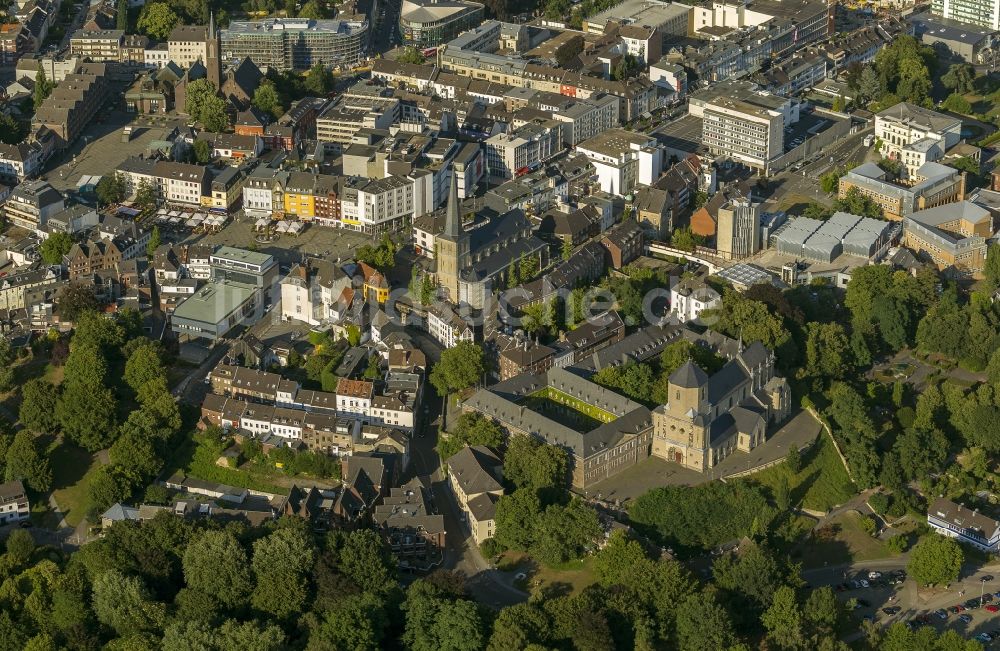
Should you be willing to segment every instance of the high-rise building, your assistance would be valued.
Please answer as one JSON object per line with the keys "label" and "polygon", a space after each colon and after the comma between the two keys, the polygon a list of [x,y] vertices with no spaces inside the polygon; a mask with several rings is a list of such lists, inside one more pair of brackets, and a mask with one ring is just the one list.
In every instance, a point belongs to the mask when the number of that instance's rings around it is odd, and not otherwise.
{"label": "high-rise building", "polygon": [[969,24],[984,26],[995,30],[1000,29],[1000,0],[932,0],[932,13],[941,17]]}

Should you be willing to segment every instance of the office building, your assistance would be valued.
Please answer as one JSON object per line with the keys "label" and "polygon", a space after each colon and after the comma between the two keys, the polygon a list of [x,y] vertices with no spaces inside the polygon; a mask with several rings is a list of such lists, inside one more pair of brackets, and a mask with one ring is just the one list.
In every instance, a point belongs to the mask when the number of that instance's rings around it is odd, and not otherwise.
{"label": "office building", "polygon": [[926,162],[908,179],[914,185],[904,186],[891,182],[886,172],[873,163],[866,163],[849,171],[839,182],[839,197],[843,199],[854,187],[863,195],[878,203],[887,219],[897,221],[914,212],[962,200],[965,196],[965,173],[937,162]]}
{"label": "office building", "polygon": [[962,121],[958,118],[947,115],[906,102],[901,102],[876,114],[875,125],[875,138],[883,144],[880,152],[883,156],[903,162],[906,178],[912,177],[924,163],[941,159],[947,151],[957,144],[961,138]]}
{"label": "office building", "polygon": [[783,153],[783,135],[784,121],[781,113],[753,105],[743,100],[719,98],[705,106],[702,127],[702,141],[712,154],[731,158],[758,169],[768,170],[770,161]]}
{"label": "office building", "polygon": [[489,138],[485,142],[487,173],[492,181],[500,181],[515,178],[535,169],[545,160],[560,151],[562,142],[562,125],[553,119],[525,124],[510,133],[500,133]]}
{"label": "office building", "polygon": [[399,120],[400,110],[400,101],[396,98],[376,95],[372,96],[363,96],[351,94],[345,94],[340,96],[316,118],[316,137],[320,141],[345,145],[351,142],[355,133],[365,128],[372,129],[387,129]]}
{"label": "office building", "polygon": [[460,34],[479,25],[483,21],[484,4],[462,0],[404,0],[401,8],[399,26],[405,44],[423,48],[439,45],[451,40]]}
{"label": "office building", "polygon": [[259,67],[282,71],[293,70],[307,70],[318,63],[328,67],[337,66],[352,66],[365,57],[369,26],[368,21],[362,16],[353,16],[348,19],[320,20],[302,18],[292,19],[271,18],[252,21],[232,21],[229,27],[221,32],[222,57],[226,62],[248,57]]}

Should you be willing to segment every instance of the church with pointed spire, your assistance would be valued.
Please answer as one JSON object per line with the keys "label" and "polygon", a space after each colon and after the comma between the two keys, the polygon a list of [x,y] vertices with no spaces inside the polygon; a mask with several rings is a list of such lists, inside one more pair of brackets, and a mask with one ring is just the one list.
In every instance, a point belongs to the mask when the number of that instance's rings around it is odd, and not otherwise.
{"label": "church with pointed spire", "polygon": [[711,376],[690,359],[668,376],[668,402],[652,411],[653,429],[652,455],[700,472],[707,472],[735,452],[749,452],[765,442],[769,425],[782,421],[789,415],[791,396],[787,381],[774,373],[775,355],[758,341],[744,347],[741,335],[735,352],[726,364]]}
{"label": "church with pointed spire", "polygon": [[538,259],[538,269],[543,268],[547,262],[547,245],[533,234],[531,222],[522,210],[516,209],[501,214],[486,208],[480,208],[476,227],[466,230],[462,201],[458,195],[456,174],[452,171],[443,227],[434,239],[435,276],[439,286],[446,290],[449,300],[456,304],[463,303],[477,309],[483,308],[490,293],[507,282],[506,276],[512,262],[531,257]]}

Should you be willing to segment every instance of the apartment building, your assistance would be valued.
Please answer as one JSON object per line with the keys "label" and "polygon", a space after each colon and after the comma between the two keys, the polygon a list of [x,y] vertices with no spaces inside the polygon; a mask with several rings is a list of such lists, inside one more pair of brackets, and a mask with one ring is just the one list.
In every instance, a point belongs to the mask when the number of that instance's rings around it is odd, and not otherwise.
{"label": "apartment building", "polygon": [[63,195],[45,181],[36,180],[23,182],[15,188],[7,198],[3,205],[4,216],[11,223],[27,230],[36,231],[45,225],[49,217],[63,210],[65,206]]}
{"label": "apartment building", "polygon": [[601,190],[612,195],[623,196],[630,193],[638,185],[651,185],[660,177],[662,155],[656,139],[648,135],[621,129],[609,129],[577,145],[576,151],[586,156],[595,169],[597,180]]}
{"label": "apartment building", "polygon": [[203,202],[203,197],[211,197],[210,182],[210,174],[205,166],[171,161],[156,161],[153,170],[162,199],[169,204],[177,204],[195,206],[201,206]]}
{"label": "apartment building", "polygon": [[26,25],[18,22],[0,24],[0,62],[5,66],[14,66],[21,57],[33,50],[34,42],[31,34]]}
{"label": "apartment building", "polygon": [[474,343],[474,332],[471,326],[446,304],[440,304],[427,309],[427,322],[426,326],[428,333],[445,348],[452,348],[463,342]]}
{"label": "apartment building", "polygon": [[307,97],[293,103],[287,112],[275,121],[266,126],[264,135],[265,143],[268,148],[290,151],[295,143],[308,138],[315,137],[316,116],[324,109],[328,102],[325,98]]}
{"label": "apartment building", "polygon": [[313,221],[327,225],[338,226],[341,213],[340,189],[340,179],[336,176],[306,172],[290,172],[280,178],[277,184],[272,184],[273,192],[282,192],[281,198],[283,202],[281,210],[284,217],[294,217],[303,221]]}
{"label": "apartment building", "polygon": [[352,230],[373,234],[395,229],[412,220],[415,213],[414,184],[412,179],[406,177],[391,176],[381,179],[372,179],[357,177],[343,180],[340,202],[340,226]]}
{"label": "apartment building", "polygon": [[302,321],[314,326],[333,320],[342,308],[340,304],[345,298],[345,289],[348,296],[353,296],[352,283],[350,277],[332,261],[315,258],[310,258],[292,267],[288,275],[281,282],[281,298],[282,318]]}
{"label": "apartment building", "polygon": [[19,479],[0,484],[0,525],[4,525],[28,520],[30,516],[30,504],[24,486]]}
{"label": "apartment building", "polygon": [[26,54],[17,61],[15,75],[16,79],[28,78],[34,80],[39,70],[44,70],[47,79],[58,84],[65,79],[66,75],[77,72],[82,61],[80,57],[74,56],[58,59],[52,56],[43,56],[31,54]]}
{"label": "apartment building", "polygon": [[83,63],[77,73],[68,74],[55,88],[36,111],[32,119],[32,127],[34,131],[43,126],[46,127],[60,139],[63,146],[70,144],[94,117],[109,98],[108,88],[105,77],[106,73],[106,63]]}
{"label": "apartment building", "polygon": [[15,145],[15,144],[0,143],[0,179],[9,182],[20,182],[27,178],[35,175],[41,168],[43,152],[41,146],[34,142],[24,141]]}
{"label": "apartment building", "polygon": [[493,536],[495,529],[495,518],[496,504],[504,493],[502,483],[502,461],[494,451],[484,446],[467,446],[445,461],[448,468],[448,485],[465,516],[473,537],[477,544]]}
{"label": "apartment building", "polygon": [[508,134],[501,133],[491,137],[484,142],[487,174],[492,182],[501,181],[518,177],[538,167],[544,161],[560,151],[563,141],[561,124],[555,120],[543,120],[526,124]]}
{"label": "apartment building", "polygon": [[208,62],[209,52],[210,30],[206,25],[177,25],[168,36],[167,43],[168,60],[185,69],[189,68],[196,62],[200,61],[204,63]]}
{"label": "apartment building", "polygon": [[12,311],[26,308],[34,302],[33,298],[47,293],[54,294],[64,283],[63,275],[59,272],[58,267],[43,267],[39,268],[12,272],[0,279],[0,310]]}
{"label": "apartment building", "polygon": [[902,102],[875,115],[875,138],[882,143],[880,152],[883,156],[903,162],[906,178],[913,176],[924,163],[940,160],[948,150],[957,145],[961,138],[962,121],[957,118],[947,115],[906,102]]}
{"label": "apartment building", "polygon": [[106,30],[88,31],[81,29],[73,33],[70,40],[70,53],[81,58],[88,58],[92,61],[120,61],[123,41],[125,34],[124,30]]}
{"label": "apartment building", "polygon": [[607,130],[617,127],[620,123],[619,114],[620,97],[612,95],[600,95],[587,99],[577,101],[567,108],[552,112],[553,119],[567,123],[563,128],[563,144],[572,147]]}
{"label": "apartment building", "polygon": [[263,165],[259,165],[247,176],[242,190],[243,208],[248,217],[257,218],[264,217],[269,219],[272,215],[283,216],[284,210],[283,189],[289,177],[289,172]]}
{"label": "apartment building", "polygon": [[396,98],[374,95],[365,96],[345,94],[340,96],[316,118],[316,137],[320,141],[345,145],[350,143],[356,133],[362,129],[387,129],[400,120],[400,101]]}
{"label": "apartment building", "polygon": [[1000,30],[1000,1],[996,0],[933,0],[931,6],[931,12],[937,16],[963,23],[985,27],[995,30]]}
{"label": "apartment building", "polygon": [[227,61],[248,57],[259,67],[282,71],[293,70],[307,70],[318,63],[328,67],[337,66],[352,66],[364,58],[368,40],[369,22],[362,16],[351,16],[344,19],[320,20],[302,18],[290,19],[272,18],[250,21],[232,21],[227,29],[221,31],[222,60]]}

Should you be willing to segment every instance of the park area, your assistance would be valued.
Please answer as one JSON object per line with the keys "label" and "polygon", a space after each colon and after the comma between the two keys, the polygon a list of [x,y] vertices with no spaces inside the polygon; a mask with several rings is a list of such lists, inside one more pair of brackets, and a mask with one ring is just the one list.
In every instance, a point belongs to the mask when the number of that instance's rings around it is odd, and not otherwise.
{"label": "park area", "polygon": [[496,565],[499,571],[516,573],[515,586],[531,594],[543,594],[553,590],[568,593],[578,593],[596,582],[592,567],[594,559],[594,555],[589,555],[582,559],[576,559],[551,567],[540,563],[524,552],[508,550],[503,553]]}

